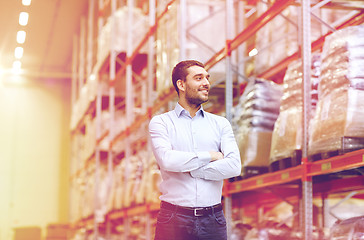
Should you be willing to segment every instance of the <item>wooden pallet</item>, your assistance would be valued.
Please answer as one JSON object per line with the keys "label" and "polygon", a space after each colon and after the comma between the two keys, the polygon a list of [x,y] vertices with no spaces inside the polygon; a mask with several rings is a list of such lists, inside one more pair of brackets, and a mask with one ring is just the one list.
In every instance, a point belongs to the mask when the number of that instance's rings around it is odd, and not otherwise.
{"label": "wooden pallet", "polygon": [[269,168],[268,167],[252,166],[247,166],[243,168],[242,176],[240,176],[244,179],[259,175],[269,172]]}
{"label": "wooden pallet", "polygon": [[339,149],[327,151],[323,151],[319,153],[313,154],[308,156],[308,160],[312,162],[330,158],[335,156],[342,155],[346,153],[361,149],[364,149],[364,138],[352,137],[342,137],[341,140],[341,148]]}
{"label": "wooden pallet", "polygon": [[251,166],[246,166],[242,168],[242,173],[240,176],[234,177],[229,179],[229,182],[233,182],[249,178],[255,176],[270,172],[269,171],[269,167]]}
{"label": "wooden pallet", "polygon": [[285,158],[276,160],[270,164],[269,169],[270,172],[273,172],[286,169],[288,168],[297,166],[301,164],[302,156],[302,150],[298,150],[298,149],[293,152],[292,156]]}

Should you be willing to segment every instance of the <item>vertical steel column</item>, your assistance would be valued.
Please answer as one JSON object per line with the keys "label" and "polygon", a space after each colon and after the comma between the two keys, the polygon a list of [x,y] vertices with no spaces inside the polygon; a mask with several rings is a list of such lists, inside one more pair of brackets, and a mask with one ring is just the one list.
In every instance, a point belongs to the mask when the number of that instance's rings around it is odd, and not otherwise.
{"label": "vertical steel column", "polygon": [[[130,170],[130,159],[132,155],[131,146],[130,127],[134,119],[133,108],[134,110],[134,100],[133,102],[134,95],[132,83],[132,62],[129,60],[133,53],[133,16],[134,0],[128,0],[127,3],[127,37],[126,64],[127,64],[126,69],[126,110],[127,130],[127,135],[125,140],[126,142],[125,157],[124,161],[126,161],[125,166],[125,174],[124,178],[126,183],[128,181],[130,173],[129,168]],[[128,239],[130,227],[130,223],[129,218],[124,219],[124,239]]]}
{"label": "vertical steel column", "polygon": [[71,89],[71,105],[72,107],[75,105],[77,96],[77,83],[78,79],[77,77],[77,73],[78,61],[77,63],[78,55],[78,37],[75,35],[73,38],[73,44],[72,63],[72,70]]}
{"label": "vertical steel column", "polygon": [[[231,111],[233,104],[233,91],[232,64],[230,42],[233,37],[233,26],[234,14],[233,8],[234,0],[226,0],[226,10],[225,15],[226,21],[226,49],[227,53],[225,61],[226,61],[226,70],[225,93],[225,109],[226,117],[231,123],[232,117]],[[231,196],[225,196],[224,203],[226,219],[227,219],[227,227],[228,239],[230,238],[232,225],[232,201]]]}
{"label": "vertical steel column", "polygon": [[[310,80],[311,76],[311,17],[310,0],[301,0],[301,19],[302,29],[301,35],[302,39],[301,54],[302,58],[303,86],[303,114],[302,118],[303,130],[302,149],[303,153],[303,157],[307,163],[308,151],[308,144],[309,134],[308,130],[311,113],[311,94],[310,96],[311,82]],[[312,178],[304,174],[302,181],[302,194],[303,200],[302,206],[303,226],[303,234],[305,240],[311,240],[312,238],[313,211],[312,208]],[[304,164],[305,170],[303,171],[307,171],[307,164]]]}
{"label": "vertical steel column", "polygon": [[86,70],[87,78],[89,78],[92,72],[93,58],[93,41],[94,15],[95,4],[95,0],[89,0],[88,15],[88,23],[87,42],[87,47]]}
{"label": "vertical steel column", "polygon": [[323,230],[330,227],[328,224],[329,220],[329,211],[330,207],[329,205],[328,194],[326,193],[322,193],[321,197],[322,203],[322,224],[321,226]]}
{"label": "vertical steel column", "polygon": [[96,131],[95,158],[95,170],[94,175],[95,173],[94,200],[94,233],[95,239],[98,239],[98,229],[99,221],[98,223],[99,215],[98,207],[99,205],[98,193],[100,178],[99,174],[100,170],[100,148],[98,140],[101,138],[101,122],[102,100],[102,92],[101,88],[97,88],[96,105],[96,114],[95,118],[96,124]]}
{"label": "vertical steel column", "polygon": [[[148,67],[147,72],[148,70],[147,87],[148,85],[147,92],[147,96],[148,96],[147,100],[148,112],[150,119],[152,114],[151,110],[153,105],[153,99],[154,93],[153,89],[154,81],[154,72],[155,67],[154,50],[155,39],[154,34],[149,36],[148,43]],[[156,0],[149,0],[149,29],[152,33],[152,28],[156,22]],[[152,240],[151,219],[151,215],[148,210],[146,217],[146,240]],[[146,163],[149,167],[152,155],[151,140],[148,136],[147,153],[147,158]]]}
{"label": "vertical steel column", "polygon": [[179,30],[179,43],[180,53],[179,55],[180,59],[178,60],[186,60],[186,46],[187,36],[186,38],[187,30],[187,20],[186,22],[187,16],[187,4],[186,0],[180,0],[179,13],[180,18],[179,25],[180,23]]}
{"label": "vertical steel column", "polygon": [[86,24],[85,17],[81,17],[80,29],[79,48],[79,63],[78,67],[79,67],[78,71],[79,77],[78,75],[79,87],[79,97],[81,94],[81,92],[84,85],[85,73],[85,57],[84,59],[85,54],[85,50],[86,46],[85,47],[86,37]]}
{"label": "vertical steel column", "polygon": [[[73,41],[72,64],[72,68],[71,91],[71,110],[72,108],[71,114],[74,115],[73,108],[77,100],[77,73],[78,41],[78,37],[76,35],[73,37]],[[77,136],[78,132],[71,133],[71,159],[70,170],[71,176],[77,176],[75,174],[79,168],[80,161],[79,160],[80,151],[74,151],[75,147],[79,145],[78,141],[79,139]],[[69,206],[68,213],[72,222],[75,220],[72,213],[73,205],[75,204],[73,200],[76,193],[75,189],[77,189],[77,185],[75,184],[76,180],[74,177],[72,177],[70,181],[70,189],[68,202]]]}
{"label": "vertical steel column", "polygon": [[226,77],[225,90],[226,117],[230,122],[232,118],[232,116],[231,111],[233,103],[233,90],[232,65],[230,42],[233,37],[233,23],[234,17],[233,4],[233,0],[226,0],[226,49],[227,53],[226,60]]}
{"label": "vertical steel column", "polygon": [[[238,82],[240,85],[245,79],[239,76],[245,76],[245,71],[244,73],[245,67],[245,61],[241,61],[244,59],[245,49],[245,43],[244,43],[238,47],[237,52],[237,57],[236,61],[238,65],[237,67],[238,71]],[[242,32],[246,24],[245,13],[245,4],[243,1],[239,1],[235,4],[237,4],[237,12],[236,10],[238,20],[237,27],[237,32]]]}
{"label": "vertical steel column", "polygon": [[[109,112],[110,116],[109,125],[109,131],[108,140],[109,144],[108,151],[107,172],[108,179],[107,194],[107,198],[109,198],[113,179],[113,155],[112,142],[114,138],[115,134],[114,128],[115,110],[115,86],[116,78],[115,80],[116,72],[116,52],[115,47],[116,43],[115,38],[116,38],[115,34],[116,30],[116,14],[115,16],[117,6],[116,5],[116,0],[111,0],[111,21],[110,52],[110,56],[109,79]],[[110,220],[106,217],[106,224],[110,229]],[[107,231],[106,239],[111,239],[110,231]]]}

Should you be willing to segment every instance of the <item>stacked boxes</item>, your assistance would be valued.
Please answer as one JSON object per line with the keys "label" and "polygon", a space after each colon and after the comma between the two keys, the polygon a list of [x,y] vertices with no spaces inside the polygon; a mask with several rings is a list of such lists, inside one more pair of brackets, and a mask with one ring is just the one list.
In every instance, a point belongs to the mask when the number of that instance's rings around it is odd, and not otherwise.
{"label": "stacked boxes", "polygon": [[322,70],[321,79],[319,85],[319,98],[317,110],[312,127],[312,132],[309,144],[309,154],[314,155],[319,153],[337,151],[349,151],[358,149],[364,147],[364,101],[364,72],[363,68],[364,64],[364,26],[356,26],[343,29],[334,33],[327,38],[324,45],[322,56]]}
{"label": "stacked boxes", "polygon": [[259,173],[265,172],[268,170],[270,149],[271,143],[271,138],[274,125],[279,113],[280,99],[282,95],[282,90],[281,86],[274,83],[274,82],[262,79],[256,79],[248,84],[244,93],[241,97],[240,103],[237,107],[236,113],[234,118],[235,124],[233,124],[239,127],[235,130],[240,150],[243,171],[242,175],[255,175]]}
{"label": "stacked boxes", "polygon": [[[280,166],[279,169],[271,169],[273,170],[277,170],[295,165],[299,164],[301,159],[302,141],[302,112],[303,106],[302,77],[302,65],[300,61],[295,61],[288,66],[283,82],[283,87],[284,87],[279,116],[275,124],[272,138],[272,142],[270,156],[270,161],[271,165],[278,165],[274,162],[286,159],[294,161],[290,163],[285,167]],[[311,95],[311,114],[313,117],[317,100],[317,87],[320,71],[320,57],[314,56],[312,60]]]}
{"label": "stacked boxes", "polygon": [[66,240],[68,239],[68,235],[69,227],[67,224],[62,224],[58,223],[56,224],[49,224],[47,225],[46,234],[46,240]]}
{"label": "stacked boxes", "polygon": [[39,227],[20,227],[14,229],[14,240],[41,240],[41,228]]}

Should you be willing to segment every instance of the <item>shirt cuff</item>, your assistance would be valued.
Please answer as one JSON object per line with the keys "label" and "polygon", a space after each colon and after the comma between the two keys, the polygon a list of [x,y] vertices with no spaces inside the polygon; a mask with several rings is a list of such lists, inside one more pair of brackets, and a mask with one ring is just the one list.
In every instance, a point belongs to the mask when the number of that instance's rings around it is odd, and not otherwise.
{"label": "shirt cuff", "polygon": [[211,155],[210,153],[206,151],[207,152],[197,152],[196,154],[198,159],[199,165],[199,167],[202,167],[208,164],[211,160]]}

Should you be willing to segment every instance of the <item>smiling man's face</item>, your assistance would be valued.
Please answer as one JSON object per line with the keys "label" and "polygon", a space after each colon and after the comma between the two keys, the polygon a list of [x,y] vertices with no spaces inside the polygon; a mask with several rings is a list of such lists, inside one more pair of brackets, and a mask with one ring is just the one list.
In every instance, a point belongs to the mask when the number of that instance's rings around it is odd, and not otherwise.
{"label": "smiling man's face", "polygon": [[186,81],[184,82],[185,86],[185,96],[186,100],[189,104],[198,105],[208,101],[208,96],[210,88],[210,84],[209,79],[210,76],[207,71],[203,68],[199,66],[192,66],[187,69],[189,73],[186,77]]}

